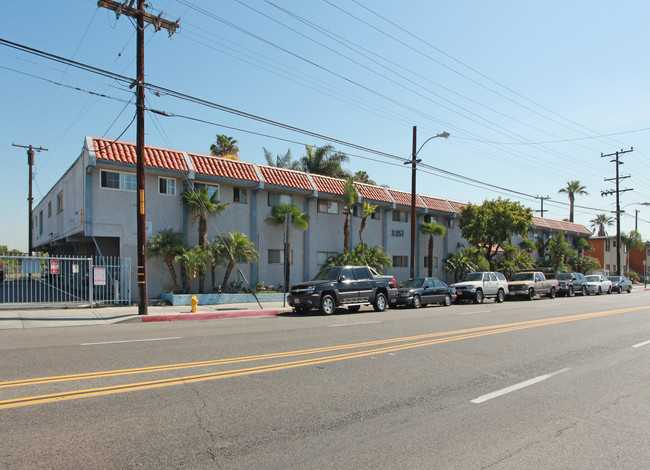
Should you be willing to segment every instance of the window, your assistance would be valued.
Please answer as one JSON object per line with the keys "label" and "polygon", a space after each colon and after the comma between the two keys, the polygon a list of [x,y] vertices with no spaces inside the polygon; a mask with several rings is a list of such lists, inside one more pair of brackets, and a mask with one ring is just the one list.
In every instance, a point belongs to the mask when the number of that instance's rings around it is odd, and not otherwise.
{"label": "window", "polygon": [[319,268],[321,268],[325,266],[327,262],[327,260],[331,257],[336,257],[338,254],[338,252],[317,252],[317,264]]}
{"label": "window", "polygon": [[[434,268],[438,268],[438,257],[433,256],[432,266]],[[424,259],[424,268],[428,268],[428,256],[425,256]]]}
{"label": "window", "polygon": [[607,239],[605,241],[605,251],[609,252],[611,249],[610,241],[611,240]]}
{"label": "window", "polygon": [[371,219],[378,220],[380,220],[380,210],[378,207],[372,215],[371,214]]}
{"label": "window", "polygon": [[352,267],[354,274],[354,278],[357,280],[363,280],[370,279],[370,276],[368,271],[367,268],[363,267],[354,267],[353,269]]}
{"label": "window", "polygon": [[57,214],[62,212],[63,210],[63,192],[62,192],[57,195],[57,200],[56,198],[57,203],[57,207],[56,208]]}
{"label": "window", "polygon": [[137,188],[137,176],[133,174],[104,171],[102,169],[100,176],[100,187],[104,188],[125,190],[130,191],[135,191]]}
{"label": "window", "polygon": [[207,193],[208,199],[212,199],[213,195],[217,194],[215,200],[218,201],[220,200],[219,191],[219,186],[217,185],[213,185],[197,183],[194,185],[195,191],[203,190],[207,187]]}
{"label": "window", "polygon": [[176,194],[176,180],[174,179],[159,177],[159,194],[174,195]]}
{"label": "window", "polygon": [[495,274],[494,273],[490,273],[490,281],[496,282],[497,280],[497,278]]}
{"label": "window", "polygon": [[426,214],[424,217],[424,222],[429,223],[435,222],[438,223],[437,217],[433,215],[429,214]]}
{"label": "window", "polygon": [[452,218],[448,219],[447,220],[447,227],[453,229],[454,227],[454,220],[456,219],[450,219]]}
{"label": "window", "polygon": [[233,187],[233,201],[239,203],[243,204],[247,204],[247,193],[246,189],[240,188],[235,187],[234,189]]}
{"label": "window", "polygon": [[268,206],[276,206],[282,204],[293,204],[291,195],[275,193],[268,193]]}
{"label": "window", "polygon": [[39,236],[43,234],[43,212],[42,209],[39,213],[38,228],[39,226]]}
{"label": "window", "polygon": [[393,267],[408,267],[408,256],[393,256]]}
{"label": "window", "polygon": [[339,214],[339,202],[331,200],[319,199],[318,202],[318,212],[334,214]]}
{"label": "window", "polygon": [[396,222],[408,222],[409,218],[409,213],[405,211],[402,211],[397,210],[393,211],[393,216],[392,220]]}
{"label": "window", "polygon": [[[284,250],[278,250],[268,249],[268,264],[284,264]],[[290,253],[290,264],[293,264],[293,249]]]}
{"label": "window", "polygon": [[52,212],[52,204],[51,202],[52,201],[48,202],[48,218],[51,218]]}

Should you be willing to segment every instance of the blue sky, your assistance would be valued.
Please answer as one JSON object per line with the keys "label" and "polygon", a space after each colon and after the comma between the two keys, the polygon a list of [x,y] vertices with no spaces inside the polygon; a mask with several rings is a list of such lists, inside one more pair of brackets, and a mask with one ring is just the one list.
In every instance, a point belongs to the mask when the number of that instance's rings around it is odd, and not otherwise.
{"label": "blue sky", "polygon": [[[420,166],[417,188],[420,193],[474,203],[503,196],[539,210],[538,196],[552,197],[544,203],[545,217],[568,219],[568,200],[557,191],[573,179],[585,185],[590,195],[577,197],[575,219],[587,227],[595,215],[615,210],[615,197],[601,197],[601,191],[612,190],[615,165],[599,155],[635,147],[623,157],[621,189],[634,188],[621,194],[623,232],[634,229],[634,210],[638,208],[638,228],[644,238],[650,238],[650,208],[634,204],[650,201],[650,62],[648,58],[650,3],[638,1],[550,1],[546,2],[484,1],[290,0],[155,0],[150,11],[180,22],[181,29],[170,38],[165,31],[146,30],[146,79],[150,83],[350,143],[410,159],[413,125],[418,126],[418,143],[445,130],[452,136],[427,143],[418,156],[427,165],[453,173],[454,177]],[[0,78],[2,85],[0,204],[0,244],[26,251],[28,174],[26,151],[11,144],[33,145],[50,149],[36,155],[34,196],[37,203],[78,157],[86,135],[115,139],[127,128],[135,113],[131,91],[114,81],[0,45]],[[4,7],[2,39],[131,77],[135,70],[135,29],[130,19],[99,8],[94,0],[8,2]],[[216,134],[227,134],[239,141],[241,160],[264,164],[263,147],[278,155],[290,149],[296,160],[304,154],[304,144],[319,146],[330,143],[170,97],[147,93],[148,107],[193,119],[146,114],[146,144],[207,154]],[[410,169],[400,161],[334,144],[350,155],[349,170],[365,170],[375,182],[410,192]],[[134,123],[119,140],[135,142]],[[291,143],[245,132],[249,131],[295,142]]]}

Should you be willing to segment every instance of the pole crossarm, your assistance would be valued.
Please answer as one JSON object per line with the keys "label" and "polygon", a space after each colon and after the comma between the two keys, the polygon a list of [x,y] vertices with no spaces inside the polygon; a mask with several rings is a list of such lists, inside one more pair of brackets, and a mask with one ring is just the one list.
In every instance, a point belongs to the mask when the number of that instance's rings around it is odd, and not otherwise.
{"label": "pole crossarm", "polygon": [[133,7],[134,0],[127,2],[121,3],[111,0],[99,0],[97,4],[99,8],[105,8],[115,12],[118,19],[121,14],[134,18],[142,17],[145,23],[153,25],[155,30],[158,31],[162,29],[166,29],[170,37],[174,34],[179,27],[179,20],[174,22],[169,20],[164,19],[160,16],[156,16],[147,12]]}

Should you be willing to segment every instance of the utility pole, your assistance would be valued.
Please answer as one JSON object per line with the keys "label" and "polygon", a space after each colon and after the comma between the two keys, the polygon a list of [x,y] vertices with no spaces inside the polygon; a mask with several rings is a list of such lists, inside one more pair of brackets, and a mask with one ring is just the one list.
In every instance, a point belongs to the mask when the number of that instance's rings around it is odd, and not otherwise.
{"label": "utility pole", "polygon": [[28,209],[28,255],[31,256],[33,249],[33,221],[32,216],[33,194],[32,190],[33,186],[33,171],[35,151],[48,151],[48,149],[39,147],[35,148],[31,145],[27,146],[23,145],[11,144],[15,147],[26,148],[27,150],[29,173],[28,182],[29,180]]}
{"label": "utility pole", "polygon": [[621,150],[611,154],[603,155],[601,152],[601,158],[610,157],[616,157],[609,161],[616,163],[616,174],[615,178],[605,179],[605,181],[615,181],[616,190],[601,191],[601,197],[612,194],[616,194],[616,226],[617,230],[616,249],[616,274],[620,276],[621,274],[621,268],[620,264],[621,260],[620,252],[621,244],[620,217],[621,212],[620,205],[620,193],[632,190],[634,189],[630,188],[621,190],[619,186],[620,179],[625,179],[630,177],[629,175],[625,176],[619,176],[619,166],[624,163],[619,160],[619,156],[633,151],[633,147],[628,150]]}
{"label": "utility pole", "polygon": [[137,8],[133,8],[134,0],[122,3],[111,0],[98,0],[98,7],[106,8],[115,12],[118,19],[121,14],[137,20],[137,41],[136,80],[130,87],[136,87],[136,115],[137,133],[136,140],[137,194],[137,243],[138,265],[138,315],[148,315],[147,301],[146,264],[146,226],[145,193],[145,170],[144,153],[145,143],[144,114],[145,110],[144,87],[145,82],[144,65],[144,35],[145,23],[154,25],[155,31],[165,28],[171,36],[179,26],[178,21],[172,22],[146,12],[144,0],[137,0]]}
{"label": "utility pole", "polygon": [[536,196],[537,199],[540,199],[541,205],[541,207],[539,211],[534,211],[536,212],[540,212],[540,215],[543,219],[544,215],[544,212],[546,212],[543,207],[544,201],[545,200],[547,200],[552,199],[549,196],[545,197]]}
{"label": "utility pole", "polygon": [[412,177],[411,200],[411,211],[410,218],[411,216],[410,233],[410,277],[411,279],[415,278],[415,253],[416,231],[416,166],[421,160],[417,160],[417,127],[413,125],[412,146],[412,157],[410,162],[412,167]]}

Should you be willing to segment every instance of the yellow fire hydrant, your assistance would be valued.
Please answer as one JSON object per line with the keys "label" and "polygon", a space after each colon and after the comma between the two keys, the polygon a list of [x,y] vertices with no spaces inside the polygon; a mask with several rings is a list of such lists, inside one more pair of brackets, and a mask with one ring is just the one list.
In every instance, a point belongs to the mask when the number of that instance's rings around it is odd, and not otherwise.
{"label": "yellow fire hydrant", "polygon": [[190,300],[191,302],[191,311],[192,313],[196,313],[197,312],[198,298],[194,295],[193,295]]}

